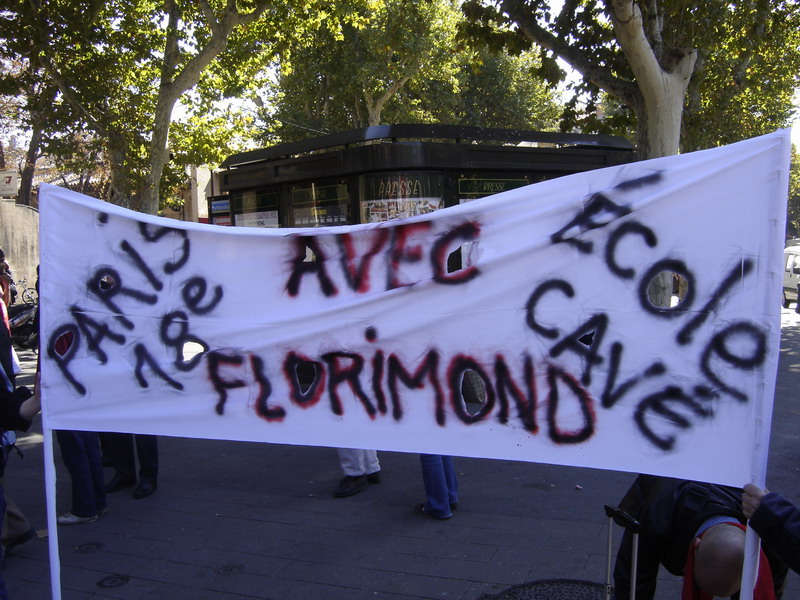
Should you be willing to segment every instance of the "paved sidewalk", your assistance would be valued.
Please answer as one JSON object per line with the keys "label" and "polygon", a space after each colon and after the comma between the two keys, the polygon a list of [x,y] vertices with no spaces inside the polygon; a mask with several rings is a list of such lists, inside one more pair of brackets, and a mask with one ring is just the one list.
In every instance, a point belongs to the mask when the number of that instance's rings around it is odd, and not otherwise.
{"label": "paved sidewalk", "polygon": [[[413,514],[412,506],[424,498],[417,455],[380,452],[384,480],[355,496],[338,500],[330,495],[341,474],[334,449],[161,437],[159,490],[147,499],[133,500],[129,489],[109,495],[110,512],[95,523],[59,528],[62,599],[247,600],[392,600],[430,598],[477,600],[482,594],[497,594],[513,586],[538,580],[570,579],[601,583],[606,579],[606,526],[603,503],[617,502],[635,476],[631,474],[513,462],[457,458],[462,501],[453,519],[441,522]],[[800,502],[800,424],[800,325],[785,329],[771,451],[769,485]],[[46,527],[41,427],[38,421],[30,433],[20,437],[25,459],[11,458],[6,477],[7,492],[40,530]],[[4,573],[12,600],[44,600],[52,597],[46,531],[18,549],[7,559]],[[55,443],[59,513],[69,509],[69,479]],[[679,598],[679,581],[662,571],[657,600]],[[790,573],[785,600],[800,599],[800,577]],[[34,354],[21,353],[29,371],[20,383],[30,382]]]}

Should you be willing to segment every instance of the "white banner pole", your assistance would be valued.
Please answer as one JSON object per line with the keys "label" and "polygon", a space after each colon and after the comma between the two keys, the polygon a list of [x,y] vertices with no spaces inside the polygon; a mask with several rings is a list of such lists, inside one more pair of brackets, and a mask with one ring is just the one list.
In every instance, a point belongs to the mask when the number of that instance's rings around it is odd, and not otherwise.
{"label": "white banner pole", "polygon": [[[767,402],[767,408],[762,411],[761,418],[755,421],[756,442],[751,469],[751,482],[761,488],[766,490],[766,475],[770,442],[772,418],[779,357],[774,358],[774,369],[765,371],[766,377],[759,390],[759,395],[764,399],[765,394],[771,394],[771,402]],[[745,552],[740,593],[740,600],[752,600],[758,574],[760,554],[760,539],[755,531],[750,527],[748,522],[745,541]],[[776,194],[788,188],[791,141],[787,130],[783,130],[782,143],[782,161],[786,166],[780,170],[775,182]],[[782,257],[783,249],[780,233],[785,232],[785,212],[781,212],[778,219],[771,222],[773,230],[771,251],[775,257]],[[774,281],[764,290],[770,297],[778,297],[774,293],[782,283],[782,271],[773,272]],[[780,337],[781,325],[778,320],[775,325]],[[773,264],[782,264],[779,258]]]}
{"label": "white banner pole", "polygon": [[[774,401],[774,393],[773,402],[769,404],[770,410],[764,411],[763,417],[755,422],[756,432],[756,446],[754,450],[751,479],[752,483],[762,488],[766,488],[766,475],[772,418],[772,412],[771,408]],[[742,573],[742,579],[739,600],[752,600],[754,591],[758,576],[760,553],[760,539],[756,532],[750,527],[748,522],[745,541],[745,554]],[[761,391],[762,395],[767,387],[774,390],[774,379],[770,386],[764,385]],[[777,378],[777,367],[774,374]]]}
{"label": "white banner pole", "polygon": [[53,447],[53,433],[51,429],[43,428],[45,458],[44,459],[46,499],[49,553],[52,596],[52,600],[61,600],[60,573],[60,562],[58,544],[57,518],[56,509],[56,476]]}
{"label": "white banner pole", "polygon": [[740,595],[740,600],[753,600],[753,592],[757,578],[759,563],[760,540],[758,536],[752,528],[748,527],[746,532],[745,545],[745,555],[742,576],[742,581]]}

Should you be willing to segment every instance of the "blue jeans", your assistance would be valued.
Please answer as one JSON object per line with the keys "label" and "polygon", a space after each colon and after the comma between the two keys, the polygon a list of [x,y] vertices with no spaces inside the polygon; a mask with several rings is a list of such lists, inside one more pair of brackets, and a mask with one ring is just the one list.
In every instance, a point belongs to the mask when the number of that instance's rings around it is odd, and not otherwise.
{"label": "blue jeans", "polygon": [[71,513],[80,517],[90,517],[107,508],[103,468],[98,435],[94,432],[56,430],[56,433],[60,448],[63,461],[70,475],[72,492],[72,504]]}
{"label": "blue jeans", "polygon": [[425,510],[435,516],[444,518],[452,516],[450,505],[458,502],[458,484],[452,457],[448,456],[421,454],[420,458],[423,479],[426,495]]}

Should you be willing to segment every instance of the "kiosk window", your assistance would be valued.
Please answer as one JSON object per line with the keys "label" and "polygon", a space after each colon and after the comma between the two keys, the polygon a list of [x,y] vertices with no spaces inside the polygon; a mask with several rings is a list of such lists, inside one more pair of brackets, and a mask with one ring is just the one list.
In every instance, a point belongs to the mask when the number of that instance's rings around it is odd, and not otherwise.
{"label": "kiosk window", "polygon": [[429,213],[444,206],[443,195],[443,174],[423,171],[393,172],[364,175],[360,177],[360,195],[361,223],[379,222]]}
{"label": "kiosk window", "polygon": [[258,190],[248,190],[235,195],[233,199],[233,206],[234,220],[236,226],[276,228],[280,226],[278,208],[278,194],[276,189],[262,189]]}
{"label": "kiosk window", "polygon": [[458,180],[458,197],[459,203],[463,203],[487,196],[518,188],[529,184],[528,177],[511,177],[475,175],[461,175]]}
{"label": "kiosk window", "polygon": [[290,186],[290,222],[296,227],[314,227],[351,224],[349,208],[349,199],[346,182],[334,182],[330,183],[307,183]]}

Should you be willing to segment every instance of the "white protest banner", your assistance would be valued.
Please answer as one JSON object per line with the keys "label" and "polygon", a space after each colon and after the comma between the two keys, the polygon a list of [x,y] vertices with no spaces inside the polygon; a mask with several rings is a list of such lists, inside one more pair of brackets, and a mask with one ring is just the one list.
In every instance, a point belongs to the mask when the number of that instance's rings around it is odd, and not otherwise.
{"label": "white protest banner", "polygon": [[[390,450],[520,460],[650,473],[741,485],[765,456],[778,354],[780,297],[790,142],[785,131],[721,148],[594,171],[553,180],[408,219],[362,225],[311,229],[224,228],[141,215],[49,185],[40,189],[41,222],[44,427]],[[661,271],[679,274],[687,284],[682,302],[666,309],[649,303],[649,281]],[[467,409],[462,384],[468,371],[482,380],[484,403]],[[464,267],[449,273],[447,257],[460,247]]]}

